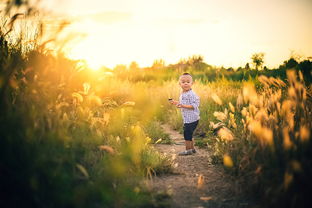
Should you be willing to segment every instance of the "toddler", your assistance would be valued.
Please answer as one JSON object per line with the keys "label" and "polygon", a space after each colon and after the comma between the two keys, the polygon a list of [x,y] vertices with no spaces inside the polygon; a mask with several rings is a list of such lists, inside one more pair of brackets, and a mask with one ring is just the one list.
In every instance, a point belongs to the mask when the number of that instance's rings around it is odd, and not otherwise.
{"label": "toddler", "polygon": [[189,73],[185,73],[180,76],[179,80],[179,84],[182,89],[181,95],[180,96],[179,101],[171,100],[170,101],[171,104],[176,105],[179,109],[180,107],[183,119],[184,126],[183,124],[183,131],[186,149],[185,151],[179,153],[179,155],[189,155],[197,152],[196,151],[194,147],[193,134],[193,133],[197,126],[199,121],[200,116],[199,115],[199,106],[200,100],[198,96],[194,93],[191,87],[192,87],[193,81],[192,77]]}

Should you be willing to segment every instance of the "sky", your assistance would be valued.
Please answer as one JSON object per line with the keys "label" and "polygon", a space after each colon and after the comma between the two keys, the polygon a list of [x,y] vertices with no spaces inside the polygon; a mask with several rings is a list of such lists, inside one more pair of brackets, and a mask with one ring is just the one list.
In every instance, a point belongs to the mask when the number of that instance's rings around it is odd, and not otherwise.
{"label": "sky", "polygon": [[87,0],[42,0],[42,6],[51,12],[63,18],[70,18],[73,22],[66,30],[76,35],[83,34],[85,38],[77,38],[66,50],[68,57],[76,59],[85,59],[91,66],[96,67],[103,65],[111,68],[119,64],[129,65],[133,61],[137,62],[141,67],[151,66],[154,60],[162,59],[168,64],[177,63],[180,59],[189,57],[193,55],[202,55],[206,63],[216,66],[233,67],[243,66],[250,61],[253,53],[265,52],[264,65],[270,68],[277,67],[290,57],[292,53],[305,57],[312,57],[312,0],[167,0]]}

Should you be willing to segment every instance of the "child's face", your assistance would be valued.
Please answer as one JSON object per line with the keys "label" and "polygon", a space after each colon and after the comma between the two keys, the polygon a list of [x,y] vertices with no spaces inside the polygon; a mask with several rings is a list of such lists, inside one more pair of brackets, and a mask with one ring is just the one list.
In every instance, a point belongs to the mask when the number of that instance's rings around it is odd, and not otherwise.
{"label": "child's face", "polygon": [[179,80],[179,84],[183,90],[183,91],[187,91],[191,89],[192,83],[193,85],[192,77],[188,75],[185,75],[181,76]]}

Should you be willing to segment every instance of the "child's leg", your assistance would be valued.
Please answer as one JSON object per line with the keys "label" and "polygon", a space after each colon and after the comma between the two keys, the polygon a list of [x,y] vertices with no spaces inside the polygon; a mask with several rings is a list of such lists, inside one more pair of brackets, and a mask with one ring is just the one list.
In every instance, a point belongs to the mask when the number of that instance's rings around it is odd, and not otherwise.
{"label": "child's leg", "polygon": [[192,141],[185,140],[186,150],[192,149]]}
{"label": "child's leg", "polygon": [[193,135],[193,133],[198,123],[198,121],[195,122],[191,123],[185,123],[183,127],[184,131],[184,135],[186,150],[182,152],[179,153],[179,155],[189,155],[197,152],[195,151],[194,146],[194,142],[192,137]]}
{"label": "child's leg", "polygon": [[183,130],[185,131],[183,131],[185,143],[185,149],[187,150],[191,149],[191,130],[189,124],[185,123],[183,127]]}
{"label": "child's leg", "polygon": [[198,121],[191,123],[190,135],[191,141],[190,145],[190,149],[195,150],[194,145],[194,143],[193,134],[198,124]]}
{"label": "child's leg", "polygon": [[186,150],[194,149],[194,141],[192,137],[193,137],[193,133],[196,127],[197,127],[198,121],[192,123],[188,123],[184,124],[184,138],[185,140]]}
{"label": "child's leg", "polygon": [[191,148],[192,149],[194,149],[194,139],[192,137]]}

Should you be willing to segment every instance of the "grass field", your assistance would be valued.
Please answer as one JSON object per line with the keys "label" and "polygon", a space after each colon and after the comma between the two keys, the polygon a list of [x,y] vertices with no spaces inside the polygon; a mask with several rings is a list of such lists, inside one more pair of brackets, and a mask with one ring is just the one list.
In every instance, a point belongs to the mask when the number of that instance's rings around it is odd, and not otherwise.
{"label": "grass field", "polygon": [[[102,69],[94,71],[80,65],[79,61],[69,60],[60,53],[56,55],[50,53],[40,44],[27,46],[22,37],[13,43],[1,29],[0,34],[0,106],[1,110],[0,125],[0,181],[1,197],[0,206],[67,207],[161,207],[155,194],[146,190],[142,181],[153,176],[171,172],[171,159],[158,153],[153,147],[152,143],[170,143],[170,137],[161,129],[161,124],[166,123],[178,131],[182,131],[182,123],[180,111],[168,103],[168,98],[178,99],[180,91],[177,78],[184,70],[193,73],[195,82],[193,89],[199,96],[201,117],[199,126],[195,132],[196,144],[202,147],[208,146],[213,153],[214,164],[221,163],[229,174],[233,175],[243,184],[247,191],[265,200],[266,206],[295,207],[303,207],[309,200],[309,192],[312,188],[311,139],[311,75],[312,63],[308,60],[301,61],[291,68],[287,67],[288,60],[277,69],[259,71],[243,69],[237,72],[215,67],[197,68],[191,64],[181,69],[176,65],[164,66],[160,68],[141,68],[130,70],[114,70]],[[213,127],[219,121],[230,131],[213,132]]]}

